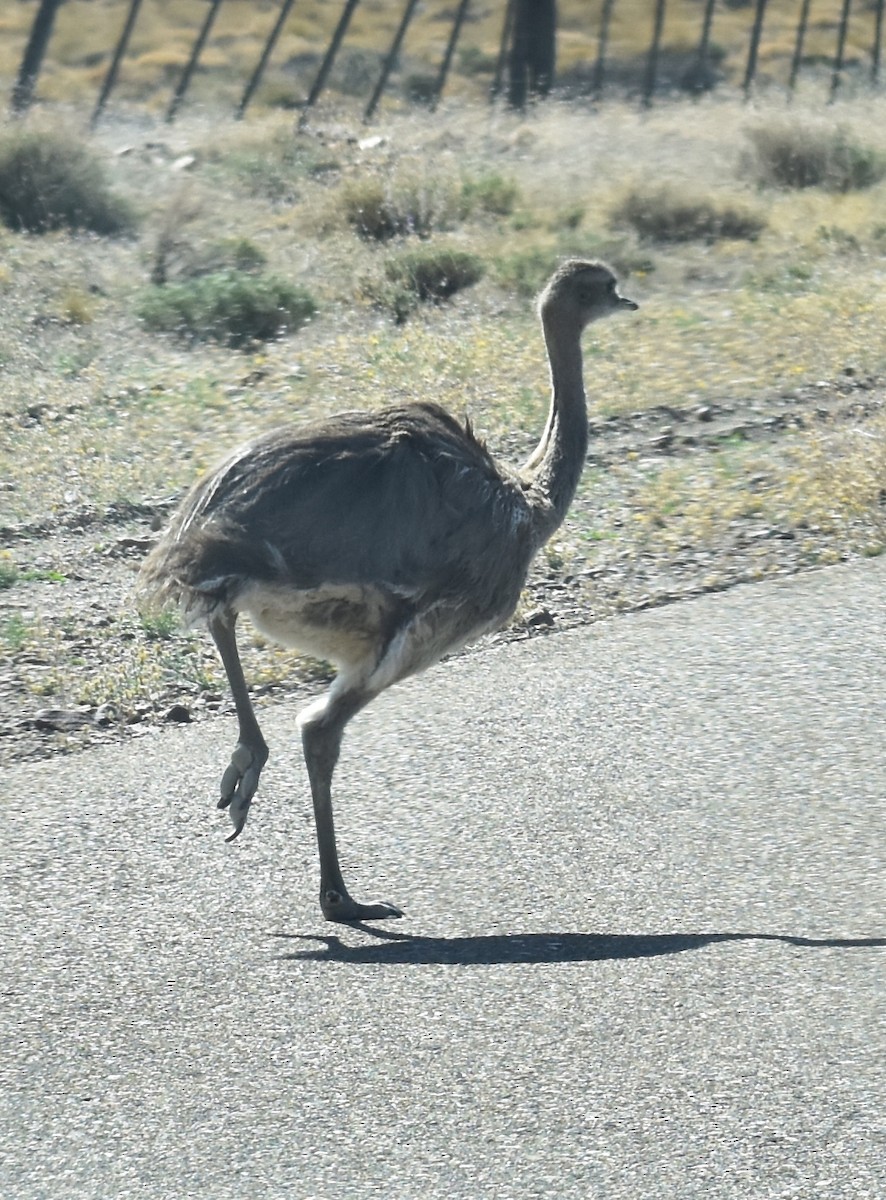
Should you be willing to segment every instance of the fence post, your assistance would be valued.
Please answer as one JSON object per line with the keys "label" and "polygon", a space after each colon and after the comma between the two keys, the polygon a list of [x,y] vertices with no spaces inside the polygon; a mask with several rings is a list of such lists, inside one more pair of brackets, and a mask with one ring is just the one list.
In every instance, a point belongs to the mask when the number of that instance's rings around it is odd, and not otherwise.
{"label": "fence post", "polygon": [[609,31],[615,0],[604,0],[601,12],[597,54],[592,79],[592,96],[595,102],[601,100],[605,66],[605,59],[608,46]]}
{"label": "fence post", "polygon": [[879,80],[884,12],[884,0],[877,0],[877,5],[875,13],[875,24],[874,39],[872,50],[871,82],[876,85]]}
{"label": "fence post", "polygon": [[512,32],[508,65],[509,69],[508,106],[514,109],[522,109],[525,105],[528,89],[527,78],[530,35],[527,8],[528,0],[515,0],[513,7],[513,17]]}
{"label": "fence post", "polygon": [[705,66],[709,50],[710,36],[712,26],[714,6],[717,0],[706,0],[705,10],[703,16],[702,29],[698,51],[698,57],[701,64]]}
{"label": "fence post", "polygon": [[374,113],[396,60],[397,55],[417,4],[417,0],[407,0],[401,21],[383,65],[381,74],[364,113],[363,122],[368,122]]}
{"label": "fence post", "polygon": [[303,106],[297,126],[298,130],[302,130],[307,120],[308,112],[316,102],[323,88],[351,19],[359,0],[346,0],[344,8],[316,77]]}
{"label": "fence post", "polygon": [[701,33],[694,59],[680,77],[680,87],[685,91],[696,96],[714,88],[715,76],[709,66],[710,37],[716,0],[705,0],[705,7],[703,12]]}
{"label": "fence post", "polygon": [[743,87],[745,101],[749,100],[751,88],[755,78],[759,45],[761,37],[763,22],[767,0],[757,0],[751,36],[747,63]]}
{"label": "fence post", "polygon": [[247,107],[263,75],[271,54],[274,48],[295,0],[283,0],[281,10],[264,47],[258,63],[245,89],[239,104],[235,112],[235,119],[240,120],[244,115]]}
{"label": "fence post", "polygon": [[656,83],[658,59],[663,28],[666,4],[666,0],[657,0],[655,13],[653,33],[647,60],[646,69],[644,75],[642,102],[644,107],[651,107],[652,99]]}
{"label": "fence post", "polygon": [[467,12],[468,5],[471,0],[460,0],[459,6],[456,13],[444,56],[435,84],[430,106],[430,111],[435,111],[444,87],[449,71],[456,46]]}
{"label": "fence post", "polygon": [[810,7],[812,0],[803,0],[799,17],[788,85],[789,97],[793,95],[802,60],[802,55]]}
{"label": "fence post", "polygon": [[210,0],[210,4],[202,26],[193,46],[189,60],[181,76],[165,116],[165,122],[171,123],[186,92],[201,53],[222,2],[222,0]]}
{"label": "fence post", "polygon": [[95,128],[116,81],[121,61],[126,51],[142,0],[131,0],[130,7],[110,65],[95,106],[90,123],[90,128]]}
{"label": "fence post", "polygon": [[556,49],[556,0],[516,0],[509,66],[509,83],[508,102],[510,107],[520,109],[524,108],[528,93],[546,97],[553,83]]}
{"label": "fence post", "polygon": [[829,103],[834,103],[837,93],[840,86],[845,54],[845,47],[851,3],[851,0],[843,0],[838,30],[837,44],[833,70],[831,80],[829,99]]}
{"label": "fence post", "polygon": [[11,111],[16,114],[24,112],[31,105],[34,90],[51,34],[56,13],[63,0],[41,0],[39,8],[35,17],[11,97]]}
{"label": "fence post", "polygon": [[494,77],[490,90],[490,100],[494,101],[501,92],[502,80],[513,28],[516,0],[507,0]]}

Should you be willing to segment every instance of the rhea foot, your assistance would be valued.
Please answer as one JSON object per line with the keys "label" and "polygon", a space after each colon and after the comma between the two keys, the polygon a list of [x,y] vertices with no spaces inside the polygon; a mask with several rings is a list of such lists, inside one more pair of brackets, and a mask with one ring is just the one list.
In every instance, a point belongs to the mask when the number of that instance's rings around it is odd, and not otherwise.
{"label": "rhea foot", "polygon": [[268,757],[267,746],[250,746],[240,740],[235,748],[231,760],[222,777],[220,788],[221,795],[217,807],[221,809],[228,809],[230,819],[234,826],[234,832],[226,838],[227,842],[233,841],[240,833],[245,825],[252,800],[256,792],[261,771]]}
{"label": "rhea foot", "polygon": [[320,899],[321,910],[325,919],[335,922],[348,922],[399,918],[404,915],[402,910],[391,904],[382,902],[366,905],[360,904],[353,900],[345,889],[331,887],[321,890]]}

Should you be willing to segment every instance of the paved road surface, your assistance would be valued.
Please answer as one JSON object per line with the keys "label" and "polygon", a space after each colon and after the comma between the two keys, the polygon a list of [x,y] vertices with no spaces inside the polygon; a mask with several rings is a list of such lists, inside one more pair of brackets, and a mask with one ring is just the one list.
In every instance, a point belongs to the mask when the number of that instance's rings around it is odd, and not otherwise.
{"label": "paved road surface", "polygon": [[12,1198],[415,1198],[836,1199],[886,1196],[883,877],[886,776],[886,561],[877,561],[734,591],[565,634],[465,656],[387,694],[352,724],[341,767],[338,810],[346,876],[359,899],[388,898],[407,908],[406,919],[375,931],[325,925],[318,917],[313,836],[290,706],[279,705],[265,719],[273,756],[245,836],[231,847],[211,800],[232,740],[229,720],[168,731],[132,744],[17,768],[5,777],[2,877],[2,1049],[0,1057],[0,1195]]}

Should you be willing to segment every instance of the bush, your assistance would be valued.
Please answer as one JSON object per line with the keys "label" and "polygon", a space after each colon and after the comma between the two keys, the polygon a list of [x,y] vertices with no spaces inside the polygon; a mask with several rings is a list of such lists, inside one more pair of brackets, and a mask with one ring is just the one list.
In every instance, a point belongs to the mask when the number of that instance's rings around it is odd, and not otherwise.
{"label": "bush", "polygon": [[504,216],[511,215],[520,196],[520,190],[515,181],[494,172],[475,178],[469,178],[464,181],[462,187],[462,205],[465,216],[477,209],[491,215]]}
{"label": "bush", "polygon": [[19,580],[19,571],[11,556],[6,550],[0,553],[0,590],[11,588]]}
{"label": "bush", "polygon": [[83,144],[60,133],[17,131],[0,139],[0,218],[12,229],[41,233],[55,229],[88,230],[104,235],[124,234],[135,227],[134,212],[128,204],[110,191],[101,162]]}
{"label": "bush", "polygon": [[374,177],[352,181],[343,188],[341,203],[346,221],[361,238],[374,241],[386,241],[399,236],[429,237],[432,233],[450,229],[476,211],[498,216],[512,213],[521,193],[514,181],[495,173],[476,177],[468,177],[458,183],[443,175],[430,177],[406,172],[387,180]]}
{"label": "bush", "polygon": [[387,195],[381,182],[375,179],[348,185],[343,192],[342,203],[345,219],[359,236],[367,240],[385,241],[399,234],[415,231],[420,233],[420,222],[417,229],[416,216],[394,203],[393,198]]}
{"label": "bush", "polygon": [[198,255],[192,271],[196,275],[232,271],[253,274],[260,272],[267,262],[267,257],[261,249],[248,239],[236,236],[221,239],[206,246]]}
{"label": "bush", "polygon": [[484,264],[477,255],[450,249],[425,249],[402,254],[385,263],[384,279],[368,278],[363,280],[360,289],[363,296],[380,306],[389,310],[398,324],[404,323],[420,302],[442,302],[458,291],[477,282],[484,274]]}
{"label": "bush", "polygon": [[766,223],[763,216],[747,206],[730,204],[713,198],[699,198],[668,185],[651,189],[631,191],[612,212],[613,224],[632,227],[643,241],[663,243],[679,243],[698,240],[711,243],[724,238],[756,240]]}
{"label": "bush", "polygon": [[413,103],[429,107],[436,98],[436,86],[437,80],[436,76],[423,73],[414,73],[407,76],[403,83],[403,92],[407,99]]}
{"label": "bush", "polygon": [[426,238],[435,230],[444,230],[451,227],[459,218],[459,197],[454,187],[446,180],[403,176],[386,182],[373,178],[350,183],[343,191],[342,202],[345,218],[359,236],[367,240],[385,241],[397,236],[412,235]]}
{"label": "bush", "polygon": [[174,333],[192,342],[214,340],[232,347],[243,347],[254,341],[272,340],[284,333],[292,332],[308,321],[315,311],[315,304],[305,289],[270,275],[259,275],[227,270],[161,287],[153,287],[143,295],[138,305],[138,314],[149,330]]}
{"label": "bush", "polygon": [[551,275],[552,263],[557,257],[546,247],[541,247],[517,250],[500,257],[495,261],[495,274],[500,284],[506,289],[524,297],[533,297],[538,293]]}
{"label": "bush", "polygon": [[886,175],[886,157],[874,149],[853,140],[846,128],[790,121],[751,127],[745,131],[753,147],[750,167],[759,183],[782,188],[799,189],[816,186],[834,192],[845,192],[871,186]]}
{"label": "bush", "polygon": [[159,285],[195,278],[204,275],[234,272],[245,274],[256,274],[262,271],[268,261],[264,252],[248,239],[236,237],[227,238],[204,245],[193,243],[175,234],[168,225],[160,230],[152,255],[150,277],[152,283]]}
{"label": "bush", "polygon": [[459,291],[478,282],[484,271],[483,262],[477,255],[463,251],[442,249],[432,250],[409,252],[389,261],[385,268],[386,275],[393,282],[407,288],[414,293],[420,301],[443,301]]}

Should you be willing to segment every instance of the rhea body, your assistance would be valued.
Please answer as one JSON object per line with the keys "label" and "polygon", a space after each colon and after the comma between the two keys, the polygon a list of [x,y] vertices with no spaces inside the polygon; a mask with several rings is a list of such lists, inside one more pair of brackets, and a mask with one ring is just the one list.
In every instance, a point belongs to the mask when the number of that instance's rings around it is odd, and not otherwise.
{"label": "rhea body", "polygon": [[393,904],[358,904],[347,891],[339,865],[332,812],[332,778],[347,721],[381,691],[506,622],[515,609],[534,555],[562,522],[576,490],[586,455],[588,435],[580,337],[589,321],[638,306],[618,293],[614,274],[602,263],[570,260],[556,272],[538,300],[550,366],[552,394],[547,424],[538,446],[523,465],[513,470],[498,465],[470,429],[433,402],[418,402],[365,413],[347,413],[314,425],[278,429],[241,447],[191,489],[141,571],[144,588],[162,600],[175,599],[190,620],[207,624],[227,672],[239,722],[238,742],[222,778],[219,807],[228,808],[236,837],[242,830],[269,752],[252,706],[237,650],[236,621],[242,612],[269,638],[334,663],[338,672],[328,692],[301,713],[299,723],[313,801],[320,863],[320,905],[326,919],[348,921],[401,916]]}

